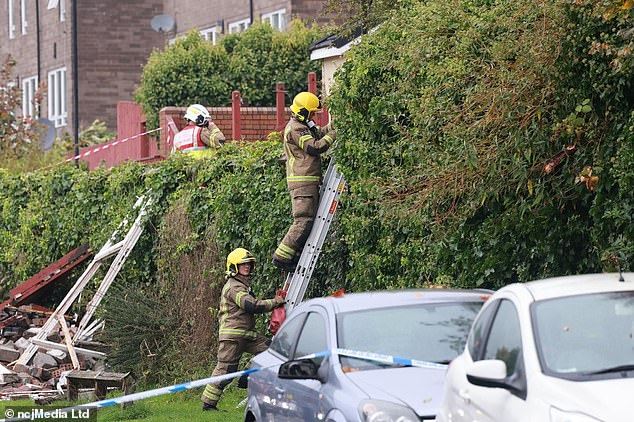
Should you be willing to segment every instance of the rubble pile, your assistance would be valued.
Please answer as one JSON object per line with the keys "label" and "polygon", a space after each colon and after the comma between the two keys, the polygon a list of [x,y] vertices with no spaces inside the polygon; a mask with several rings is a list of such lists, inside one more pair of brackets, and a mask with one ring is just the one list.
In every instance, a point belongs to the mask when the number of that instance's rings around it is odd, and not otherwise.
{"label": "rubble pile", "polygon": [[[51,311],[38,305],[22,305],[17,308],[5,307],[4,319],[0,320],[0,399],[32,397],[38,393],[53,394],[59,394],[63,392],[61,387],[66,384],[62,378],[64,373],[73,369],[103,371],[105,367],[104,361],[90,357],[77,354],[79,368],[74,368],[68,351],[39,347],[28,366],[15,363],[31,343],[29,339],[39,334]],[[46,335],[46,340],[59,344],[64,348],[64,335],[60,327]],[[72,326],[68,328],[71,336],[75,334],[76,327]]]}

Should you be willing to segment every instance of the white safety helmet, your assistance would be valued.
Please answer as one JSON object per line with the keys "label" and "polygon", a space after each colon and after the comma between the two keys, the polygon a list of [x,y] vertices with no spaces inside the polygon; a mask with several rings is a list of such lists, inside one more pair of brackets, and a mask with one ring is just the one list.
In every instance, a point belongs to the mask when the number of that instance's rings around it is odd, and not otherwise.
{"label": "white safety helmet", "polygon": [[194,122],[198,126],[202,125],[212,119],[211,118],[210,114],[206,107],[199,104],[193,104],[188,107],[184,116],[187,119]]}

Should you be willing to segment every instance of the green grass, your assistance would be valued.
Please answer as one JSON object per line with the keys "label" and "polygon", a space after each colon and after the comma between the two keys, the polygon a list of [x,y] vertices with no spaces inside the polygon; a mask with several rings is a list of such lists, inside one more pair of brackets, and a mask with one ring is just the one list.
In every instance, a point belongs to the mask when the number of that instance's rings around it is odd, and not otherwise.
{"label": "green grass", "polygon": [[[136,402],[125,410],[115,406],[99,409],[97,416],[97,422],[130,421],[211,421],[243,422],[244,418],[244,407],[235,408],[246,396],[246,390],[241,390],[229,387],[223,395],[218,407],[222,412],[203,412],[199,389],[155,397]],[[0,401],[0,415],[4,415],[5,407],[19,407],[35,408],[32,400],[18,400],[14,401]],[[65,401],[56,401],[50,406],[59,407],[68,407],[78,404]]]}

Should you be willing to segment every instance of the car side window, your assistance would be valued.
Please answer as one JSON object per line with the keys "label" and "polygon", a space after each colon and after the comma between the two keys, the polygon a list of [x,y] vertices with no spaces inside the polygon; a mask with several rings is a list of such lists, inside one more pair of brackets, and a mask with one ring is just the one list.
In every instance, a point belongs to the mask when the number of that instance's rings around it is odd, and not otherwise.
{"label": "car side window", "polygon": [[511,301],[507,300],[502,300],[494,319],[491,328],[485,348],[484,359],[492,359],[501,360],[505,362],[507,369],[507,376],[514,374],[518,366],[522,347],[519,318],[515,307]]}
{"label": "car side window", "polygon": [[[294,355],[294,359],[297,359],[303,356],[324,351],[328,348],[326,327],[326,323],[323,317],[318,313],[313,312],[309,313],[299,338]],[[319,363],[323,358],[316,359]]]}
{"label": "car side window", "polygon": [[485,307],[475,320],[467,343],[469,353],[474,361],[479,360],[483,350],[484,344],[486,340],[487,330],[490,324],[491,319],[497,309],[499,304],[499,299]]}
{"label": "car side window", "polygon": [[270,346],[270,349],[275,351],[280,354],[285,358],[289,358],[293,351],[294,344],[300,329],[305,318],[305,314],[300,314],[284,324],[276,334]]}

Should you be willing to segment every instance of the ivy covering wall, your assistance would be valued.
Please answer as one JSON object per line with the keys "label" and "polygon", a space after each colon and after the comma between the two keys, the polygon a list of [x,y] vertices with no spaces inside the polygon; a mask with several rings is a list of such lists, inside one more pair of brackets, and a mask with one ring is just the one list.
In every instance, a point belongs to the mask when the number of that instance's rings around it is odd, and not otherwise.
{"label": "ivy covering wall", "polygon": [[[631,30],[634,25],[630,1],[432,0],[424,2],[400,2],[404,6],[350,51],[329,103],[339,135],[334,154],[349,183],[308,295],[324,295],[341,288],[354,291],[439,284],[456,287],[498,287],[513,282],[567,274],[632,269],[634,261],[634,66]],[[211,326],[218,288],[223,281],[225,255],[237,246],[247,247],[258,259],[254,289],[259,296],[272,295],[284,282],[268,259],[290,223],[290,203],[285,184],[279,135],[268,142],[224,147],[216,159],[199,161],[179,156],[149,167],[132,163],[110,170],[87,172],[68,167],[19,175],[0,172],[0,274],[2,293],[83,242],[98,248],[128,214],[137,196],[150,190],[157,200],[146,229],[116,283],[125,290],[104,305],[106,317],[122,307],[160,310],[135,324],[148,324],[134,339],[114,337],[120,357],[136,350],[136,360],[120,362],[128,368],[144,369],[149,376],[169,376],[193,369],[175,367],[173,357],[196,356],[189,348],[199,321]],[[197,303],[194,311],[180,315],[176,304],[201,285],[209,310]],[[112,317],[109,333],[126,332],[125,322]],[[200,356],[208,356],[213,337],[197,349]],[[170,337],[154,327],[176,327],[177,335]]]}

